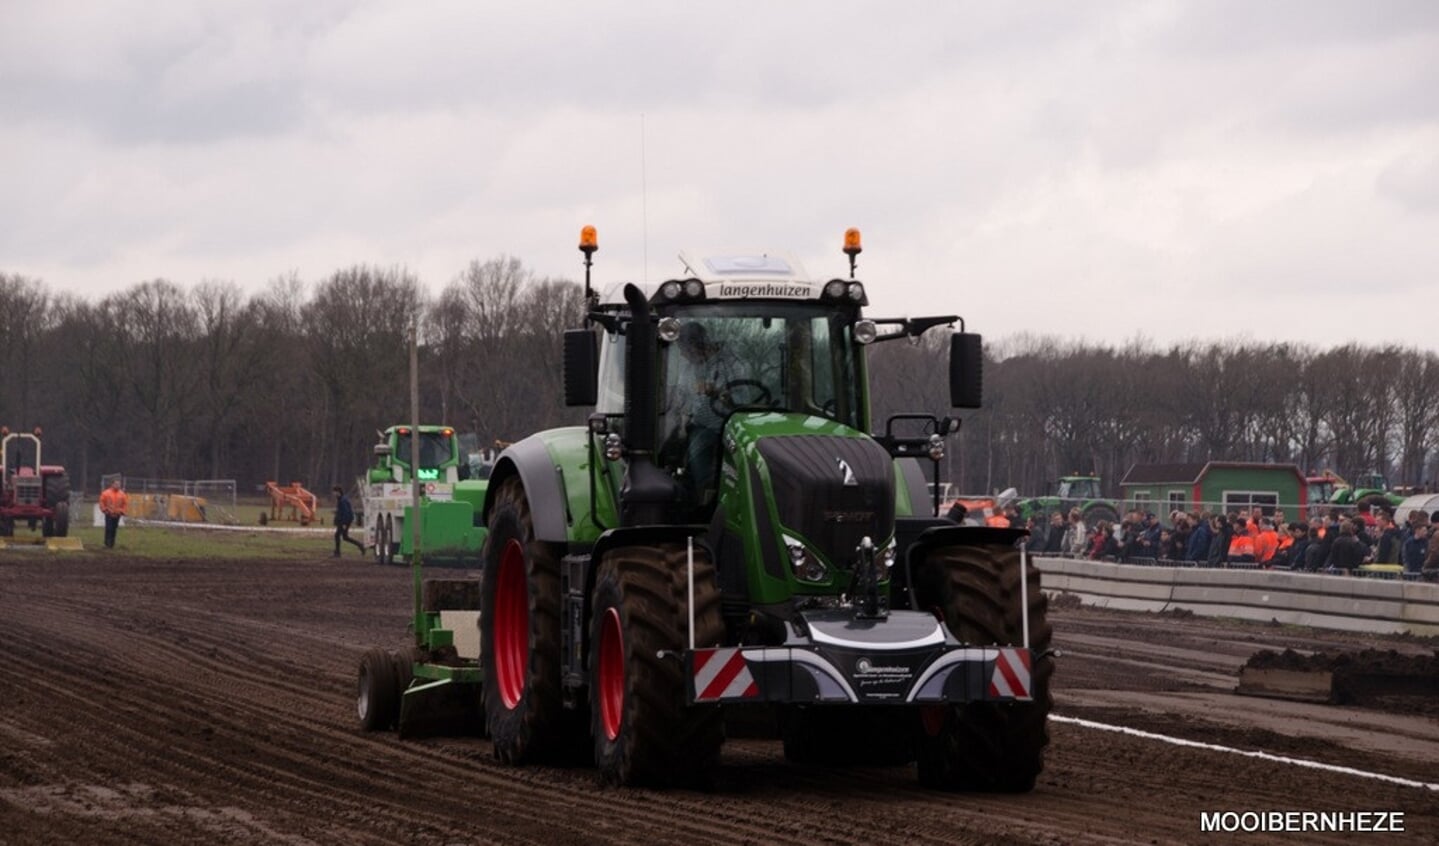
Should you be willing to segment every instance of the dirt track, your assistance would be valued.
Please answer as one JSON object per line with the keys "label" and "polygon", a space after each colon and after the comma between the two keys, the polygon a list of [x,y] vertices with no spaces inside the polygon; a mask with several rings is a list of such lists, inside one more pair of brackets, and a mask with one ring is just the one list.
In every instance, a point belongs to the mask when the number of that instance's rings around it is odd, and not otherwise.
{"label": "dirt track", "polygon": [[[1039,787],[1027,796],[948,796],[919,790],[911,768],[827,770],[786,765],[776,741],[730,740],[719,785],[713,793],[600,790],[589,769],[512,769],[496,764],[484,739],[410,741],[358,732],[351,707],[355,664],[365,647],[402,645],[408,614],[408,570],[378,568],[355,557],[288,563],[72,558],[10,553],[0,561],[0,844],[205,842],[210,843],[995,843],[1221,842],[1237,836],[1200,833],[1201,811],[1402,811],[1407,832],[1401,835],[1238,834],[1239,842],[1439,842],[1439,792],[1057,723]],[[1257,649],[1394,649],[1407,654],[1432,654],[1435,643],[1149,615],[1123,615],[1073,609],[1055,611],[1056,643],[1065,652],[1056,677],[1057,714],[1338,764],[1428,783],[1439,782],[1439,719],[1402,703],[1387,711],[1275,702],[1231,695],[1237,669]]]}

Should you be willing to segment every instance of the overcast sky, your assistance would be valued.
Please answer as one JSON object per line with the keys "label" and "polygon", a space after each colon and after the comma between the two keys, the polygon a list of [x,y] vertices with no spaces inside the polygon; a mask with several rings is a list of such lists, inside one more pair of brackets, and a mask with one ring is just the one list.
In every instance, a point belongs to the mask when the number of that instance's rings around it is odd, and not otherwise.
{"label": "overcast sky", "polygon": [[96,298],[157,277],[188,287],[204,279],[233,280],[252,292],[290,271],[313,283],[355,262],[406,266],[436,293],[472,260],[513,254],[539,274],[581,279],[578,229],[589,222],[601,233],[595,279],[662,279],[678,273],[677,250],[690,247],[793,250],[816,278],[845,274],[842,231],[856,225],[865,234],[859,272],[878,316],[957,312],[990,339],[1026,332],[1113,341],[1233,338],[1397,342],[1439,351],[1439,2],[1355,2],[691,3],[271,2],[0,1],[0,271],[41,278],[50,289]]}

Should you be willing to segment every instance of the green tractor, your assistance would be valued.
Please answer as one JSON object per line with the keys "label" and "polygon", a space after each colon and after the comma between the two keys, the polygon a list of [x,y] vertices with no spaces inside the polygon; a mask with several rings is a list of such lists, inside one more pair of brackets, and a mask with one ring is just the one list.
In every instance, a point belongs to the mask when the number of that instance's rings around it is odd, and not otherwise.
{"label": "green tractor", "polygon": [[[483,546],[484,528],[474,517],[482,510],[487,484],[484,479],[470,479],[471,465],[468,456],[463,455],[453,427],[423,424],[418,427],[420,500],[425,558],[432,559],[476,560]],[[411,533],[404,529],[412,514],[411,440],[413,426],[397,425],[385,429],[373,449],[376,463],[360,481],[361,501],[361,524],[366,546],[373,548],[376,562],[384,564],[408,561],[413,554]]]}
{"label": "green tractor", "polygon": [[1059,478],[1054,495],[1021,500],[1016,504],[1021,516],[1026,519],[1032,516],[1045,516],[1058,510],[1067,516],[1071,509],[1078,508],[1086,525],[1091,528],[1102,520],[1117,521],[1119,512],[1116,502],[1103,497],[1101,479],[1097,476],[1070,475]]}
{"label": "green tractor", "polygon": [[859,232],[846,232],[849,279],[812,280],[792,257],[777,255],[681,256],[686,274],[654,286],[627,285],[602,299],[589,287],[595,230],[586,226],[580,244],[586,270],[587,326],[564,333],[564,386],[567,405],[592,409],[585,425],[538,432],[505,448],[494,465],[482,514],[488,531],[480,583],[480,663],[486,724],[499,760],[512,764],[591,757],[606,784],[705,784],[718,764],[727,709],[770,709],[777,716],[788,759],[824,763],[917,761],[920,782],[933,788],[1028,792],[1042,767],[1054,656],[1046,606],[1020,530],[962,526],[933,516],[940,458],[959,422],[946,415],[899,414],[873,435],[865,357],[869,346],[960,323],[950,337],[948,373],[952,407],[980,407],[982,340],[955,317],[865,318],[866,288],[853,277]]}
{"label": "green tractor", "polygon": [[1392,491],[1386,476],[1381,473],[1373,472],[1357,476],[1352,485],[1342,483],[1334,488],[1330,504],[1341,507],[1348,507],[1366,504],[1373,508],[1381,507],[1392,510],[1404,501],[1405,497]]}

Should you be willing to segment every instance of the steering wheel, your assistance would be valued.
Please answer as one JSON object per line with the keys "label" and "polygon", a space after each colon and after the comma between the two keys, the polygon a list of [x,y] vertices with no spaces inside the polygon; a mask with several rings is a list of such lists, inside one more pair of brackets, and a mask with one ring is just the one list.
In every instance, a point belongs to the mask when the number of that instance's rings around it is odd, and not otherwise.
{"label": "steering wheel", "polygon": [[[772,397],[770,389],[762,382],[752,379],[738,379],[727,382],[720,390],[710,397],[710,407],[716,416],[725,417],[731,411],[742,407],[771,405]],[[756,394],[754,398],[747,402],[736,402],[733,397],[733,392],[737,389],[748,389]]]}

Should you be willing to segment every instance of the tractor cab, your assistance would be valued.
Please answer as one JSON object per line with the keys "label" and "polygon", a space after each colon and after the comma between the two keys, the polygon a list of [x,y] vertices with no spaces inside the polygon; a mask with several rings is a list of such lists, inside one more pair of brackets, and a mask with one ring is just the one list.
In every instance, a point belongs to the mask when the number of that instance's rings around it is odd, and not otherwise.
{"label": "tractor cab", "polygon": [[[837,283],[830,292],[780,301],[750,299],[750,291],[783,290],[812,293],[811,285],[781,281],[804,276],[795,259],[763,256],[685,259],[687,267],[745,268],[774,278],[740,284],[709,276],[667,282],[646,292],[655,330],[654,379],[655,464],[674,484],[673,496],[683,521],[707,522],[719,501],[720,475],[732,450],[724,449],[726,426],[735,419],[743,430],[760,421],[779,426],[781,420],[814,430],[834,429],[857,435],[868,427],[868,411],[856,386],[863,381],[863,364],[855,334],[863,292],[859,284]],[[598,367],[600,391],[596,408],[609,432],[622,435],[630,424],[625,418],[625,352],[630,335],[618,329],[632,314],[615,291],[600,306],[621,321],[601,341]],[[738,430],[729,433],[731,447],[742,433]]]}
{"label": "tractor cab", "polygon": [[[416,475],[421,482],[455,483],[467,474],[461,472],[468,469],[468,464],[460,461],[458,440],[452,427],[422,426],[418,429],[419,463]],[[412,440],[417,436],[410,426],[392,426],[381,433],[381,438],[373,450],[378,462],[371,474],[371,481],[409,482],[412,456]]]}
{"label": "tractor cab", "polygon": [[1102,498],[1100,480],[1096,477],[1071,476],[1062,478],[1058,483],[1057,494],[1060,500],[1067,504]]}

